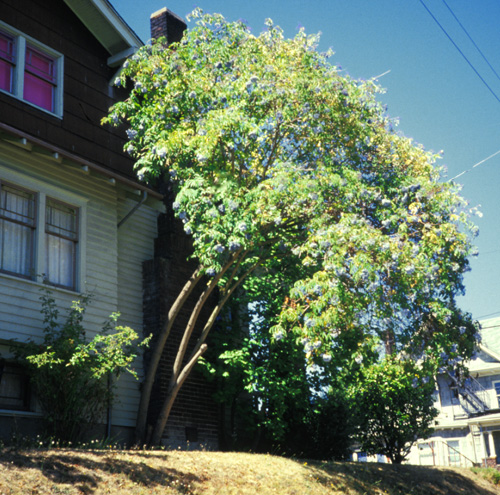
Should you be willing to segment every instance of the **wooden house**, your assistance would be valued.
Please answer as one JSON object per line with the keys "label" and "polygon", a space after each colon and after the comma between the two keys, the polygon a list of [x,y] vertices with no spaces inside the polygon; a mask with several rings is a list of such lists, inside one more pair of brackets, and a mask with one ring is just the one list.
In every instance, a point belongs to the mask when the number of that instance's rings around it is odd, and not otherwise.
{"label": "wooden house", "polygon": [[[126,97],[126,92],[112,85],[121,64],[143,43],[107,0],[1,0],[0,13],[0,357],[1,361],[0,398],[0,436],[7,437],[15,430],[35,431],[41,415],[21,368],[11,360],[9,340],[41,339],[43,325],[39,298],[44,282],[50,285],[59,307],[66,308],[84,291],[94,295],[84,319],[89,336],[99,330],[112,312],[121,312],[120,323],[141,331],[145,320],[143,306],[143,263],[154,258],[159,216],[165,209],[162,195],[135,179],[132,160],[124,152],[125,132],[99,124],[113,102]],[[117,384],[117,400],[106,421],[107,434],[129,438],[135,424],[140,382],[123,374]],[[162,294],[155,294],[156,305],[161,303]],[[183,427],[192,428],[192,422]]]}
{"label": "wooden house", "polygon": [[445,373],[438,376],[435,397],[435,407],[440,411],[435,421],[435,430],[432,436],[425,440],[419,440],[413,449],[408,460],[411,464],[453,466],[467,466],[480,465],[497,467],[500,450],[500,317],[481,321],[481,331],[482,341],[473,359],[466,363],[470,376],[465,380],[457,380],[453,374]]}

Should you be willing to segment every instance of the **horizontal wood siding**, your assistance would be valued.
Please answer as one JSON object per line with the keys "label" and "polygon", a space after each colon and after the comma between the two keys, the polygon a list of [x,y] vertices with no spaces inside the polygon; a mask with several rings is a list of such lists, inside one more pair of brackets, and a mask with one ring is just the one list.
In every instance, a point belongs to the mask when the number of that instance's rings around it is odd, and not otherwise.
{"label": "horizontal wood siding", "polygon": [[[120,314],[119,324],[132,327],[143,339],[143,300],[142,263],[153,257],[154,241],[157,235],[157,218],[158,212],[143,203],[118,229],[118,306]],[[116,390],[121,402],[113,408],[112,417],[112,424],[119,426],[134,426],[140,393],[140,382],[143,376],[142,361],[142,355],[136,361],[135,366],[139,379],[137,380],[129,374],[123,374],[116,384]],[[118,217],[120,221],[140,202],[140,195],[135,199],[130,199],[122,195],[118,202]]]}
{"label": "horizontal wood siding", "polygon": [[64,58],[64,114],[62,120],[52,116],[8,95],[0,93],[0,120],[5,123],[42,139],[51,144],[127,176],[133,177],[132,162],[123,151],[125,137],[123,129],[117,130],[107,126],[101,126],[100,122],[114,101],[126,98],[126,91],[108,86],[116,71],[105,64],[109,55],[62,0],[1,0],[0,19],[15,28],[63,54]]}
{"label": "horizontal wood siding", "polygon": [[[25,179],[14,181],[26,186],[31,181],[39,185],[39,189],[55,188],[62,193],[75,195],[85,201],[85,238],[80,241],[85,244],[85,274],[82,289],[93,296],[84,320],[89,337],[99,331],[111,313],[118,311],[122,314],[119,323],[133,328],[142,333],[142,262],[152,257],[156,228],[157,208],[145,203],[128,219],[118,231],[117,224],[141,199],[130,199],[130,194],[107,181],[82,172],[79,168],[60,164],[42,154],[23,149],[0,140],[0,178],[13,177]],[[15,338],[22,342],[29,338],[39,339],[43,336],[39,297],[42,285],[36,282],[0,274],[0,341]],[[140,383],[130,376],[122,375],[117,384],[117,402],[113,409],[112,421],[115,426],[134,426]],[[60,308],[68,308],[73,300],[79,297],[75,292],[54,289],[54,294]],[[140,358],[137,363],[137,371],[142,375]]]}

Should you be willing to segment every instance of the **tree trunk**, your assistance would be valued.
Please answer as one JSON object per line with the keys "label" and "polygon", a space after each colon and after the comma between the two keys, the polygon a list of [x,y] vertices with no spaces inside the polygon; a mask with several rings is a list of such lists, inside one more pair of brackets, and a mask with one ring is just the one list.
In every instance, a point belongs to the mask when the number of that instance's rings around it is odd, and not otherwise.
{"label": "tree trunk", "polygon": [[145,441],[147,417],[153,383],[164,348],[173,324],[178,313],[196,285],[202,277],[201,269],[199,266],[193,273],[182,289],[177,298],[169,310],[167,318],[163,325],[152,353],[144,381],[142,387],[136,422],[135,439],[136,444],[141,446]]}

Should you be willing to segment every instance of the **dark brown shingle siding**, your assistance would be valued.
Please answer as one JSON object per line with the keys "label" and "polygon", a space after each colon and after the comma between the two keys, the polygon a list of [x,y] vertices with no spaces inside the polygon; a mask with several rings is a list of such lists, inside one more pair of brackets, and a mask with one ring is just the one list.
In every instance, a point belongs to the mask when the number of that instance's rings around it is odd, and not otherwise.
{"label": "dark brown shingle siding", "polygon": [[109,54],[98,42],[62,0],[2,0],[0,19],[15,28],[63,54],[65,75],[64,80],[64,114],[62,120],[52,116],[6,94],[0,94],[0,121],[97,164],[129,177],[133,177],[132,161],[123,151],[125,137],[123,129],[118,130],[107,126],[101,126],[100,121],[107,113],[114,100],[127,98],[126,92],[108,86],[116,71],[106,65]]}

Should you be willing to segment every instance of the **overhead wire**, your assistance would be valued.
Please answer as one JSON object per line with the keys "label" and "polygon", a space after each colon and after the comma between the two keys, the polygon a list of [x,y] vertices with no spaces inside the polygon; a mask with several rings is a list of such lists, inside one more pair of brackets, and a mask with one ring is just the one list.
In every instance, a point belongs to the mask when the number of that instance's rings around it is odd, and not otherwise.
{"label": "overhead wire", "polygon": [[479,53],[488,66],[498,79],[500,80],[500,77],[488,60],[479,47],[475,42],[467,30],[462,24],[451,8],[446,1],[447,0],[442,0],[442,1],[456,21],[461,28]]}
{"label": "overhead wire", "polygon": [[500,150],[498,150],[498,151],[494,153],[486,158],[473,165],[473,166],[457,175],[454,177],[448,180],[448,182],[450,182],[461,176],[466,174],[473,170],[475,168],[492,158],[497,155],[500,154]]}
{"label": "overhead wire", "polygon": [[478,71],[455,42],[438,20],[423,1],[424,0],[419,0],[422,5],[428,13],[440,28],[446,36],[454,46],[482,82],[498,102],[500,103],[500,99],[480,74]]}

